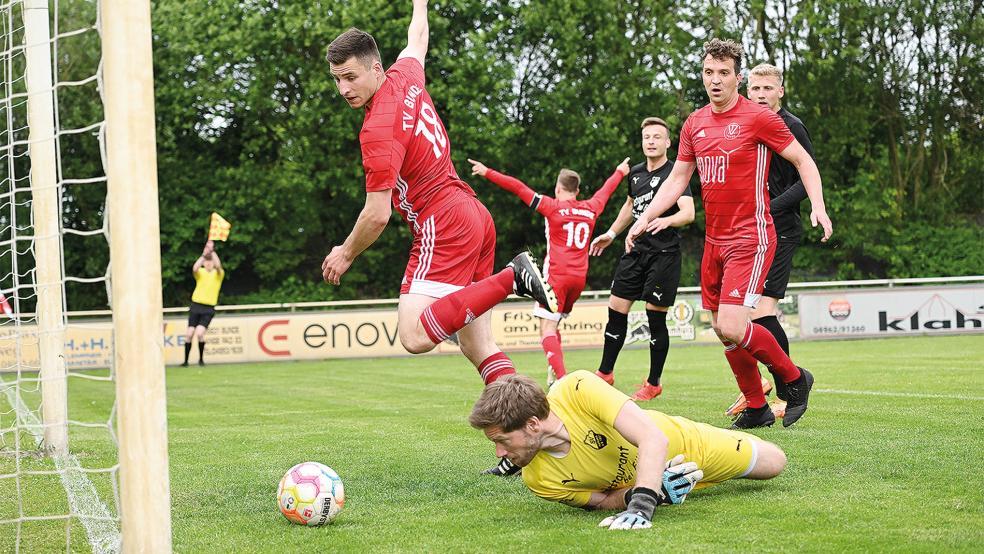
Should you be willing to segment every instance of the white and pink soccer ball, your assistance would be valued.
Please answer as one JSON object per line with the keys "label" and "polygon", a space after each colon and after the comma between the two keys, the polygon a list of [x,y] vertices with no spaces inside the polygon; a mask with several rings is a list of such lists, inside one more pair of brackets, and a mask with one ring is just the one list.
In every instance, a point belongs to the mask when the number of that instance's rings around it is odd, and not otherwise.
{"label": "white and pink soccer ball", "polygon": [[291,467],[281,480],[278,489],[278,503],[281,513],[293,523],[310,526],[319,526],[332,522],[344,506],[345,499],[343,483],[336,472],[326,465],[315,462],[304,462]]}

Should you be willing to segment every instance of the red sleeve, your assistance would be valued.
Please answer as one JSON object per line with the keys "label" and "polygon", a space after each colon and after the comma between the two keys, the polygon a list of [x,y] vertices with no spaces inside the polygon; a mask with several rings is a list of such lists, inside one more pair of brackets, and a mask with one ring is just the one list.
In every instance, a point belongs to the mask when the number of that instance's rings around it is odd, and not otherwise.
{"label": "red sleeve", "polygon": [[616,169],[612,175],[608,178],[601,189],[600,189],[592,196],[591,201],[595,207],[595,211],[599,213],[602,212],[610,197],[614,192],[625,176],[620,170]]}
{"label": "red sleeve", "polygon": [[543,197],[531,189],[523,182],[513,177],[501,173],[490,168],[486,174],[486,178],[501,188],[518,196],[524,203],[533,208],[542,214],[547,215],[542,210],[546,208],[543,201],[550,197]]}
{"label": "red sleeve", "polygon": [[692,138],[692,127],[693,113],[685,122],[681,130],[676,160],[684,162],[695,162],[695,157]]}
{"label": "red sleeve", "polygon": [[425,85],[425,75],[423,67],[416,58],[408,56],[397,60],[386,72],[388,76],[392,73],[398,73],[404,76],[406,82],[415,83],[422,87]]}
{"label": "red sleeve", "polygon": [[388,190],[396,187],[396,180],[404,160],[411,135],[409,131],[402,128],[400,117],[400,102],[395,92],[397,79],[391,78],[375,95],[371,109],[366,118],[360,136],[364,170],[366,175],[366,192],[374,192]]}
{"label": "red sleeve", "polygon": [[794,139],[794,137],[785,123],[778,114],[769,110],[763,110],[756,118],[756,138],[762,143],[776,153],[780,152],[788,146]]}

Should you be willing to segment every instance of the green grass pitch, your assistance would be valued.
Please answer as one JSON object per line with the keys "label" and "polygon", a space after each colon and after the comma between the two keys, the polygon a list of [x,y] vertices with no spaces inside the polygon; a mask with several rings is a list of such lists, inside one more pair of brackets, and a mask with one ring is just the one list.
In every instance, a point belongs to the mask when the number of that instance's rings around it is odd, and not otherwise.
{"label": "green grass pitch", "polygon": [[[978,551],[984,543],[984,341],[979,335],[793,343],[794,360],[815,372],[816,383],[808,414],[795,426],[754,431],[785,449],[790,462],[782,476],[767,482],[735,481],[694,494],[681,506],[658,508],[652,530],[615,533],[595,526],[605,516],[535,499],[518,480],[483,477],[478,472],[496,462],[491,443],[467,425],[466,417],[482,386],[474,369],[459,355],[168,368],[169,449],[174,552],[703,552],[748,551],[779,552]],[[730,422],[721,415],[737,391],[719,346],[673,347],[666,366],[663,396],[643,406],[721,426]],[[307,529],[287,522],[276,509],[276,488],[280,477],[292,464],[308,460],[329,464],[343,477],[347,503],[334,525]],[[24,524],[20,539],[20,552],[87,551],[88,545],[82,526],[56,521]],[[70,417],[81,420],[106,418],[108,384],[73,378],[70,382]],[[64,510],[64,493],[57,480],[36,478],[21,501],[30,513]],[[72,432],[81,463],[88,468],[112,464],[113,454],[98,431]],[[626,349],[619,358],[616,386],[629,393],[643,379],[649,362],[646,350]],[[543,382],[546,376],[541,352],[512,354],[518,368]],[[566,352],[568,369],[595,369],[601,353],[596,349]],[[17,511],[10,479],[0,479],[0,521]],[[9,431],[0,444],[0,475],[13,469]],[[16,526],[0,526],[0,552],[14,552]],[[94,477],[101,496],[113,505],[110,484]],[[42,467],[46,461],[21,457],[22,467]],[[0,415],[9,410],[0,394]],[[10,426],[9,412],[0,421]]]}

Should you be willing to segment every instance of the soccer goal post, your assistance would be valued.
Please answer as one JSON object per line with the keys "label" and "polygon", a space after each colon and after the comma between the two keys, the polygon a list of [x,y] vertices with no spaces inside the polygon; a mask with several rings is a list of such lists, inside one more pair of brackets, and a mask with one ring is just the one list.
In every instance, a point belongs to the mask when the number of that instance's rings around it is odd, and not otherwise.
{"label": "soccer goal post", "polygon": [[102,0],[103,80],[107,133],[107,165],[114,346],[117,387],[120,476],[120,507],[123,552],[170,552],[171,532],[164,361],[161,274],[150,3],[146,0]]}

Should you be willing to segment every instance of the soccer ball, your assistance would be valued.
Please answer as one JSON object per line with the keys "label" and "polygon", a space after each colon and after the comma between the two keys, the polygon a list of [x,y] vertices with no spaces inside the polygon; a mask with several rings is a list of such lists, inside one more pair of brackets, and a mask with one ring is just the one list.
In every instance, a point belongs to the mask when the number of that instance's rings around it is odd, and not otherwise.
{"label": "soccer ball", "polygon": [[291,467],[281,480],[278,489],[278,502],[281,513],[293,523],[310,526],[319,526],[332,522],[341,510],[345,501],[343,484],[337,473],[326,465],[315,462],[304,462]]}

